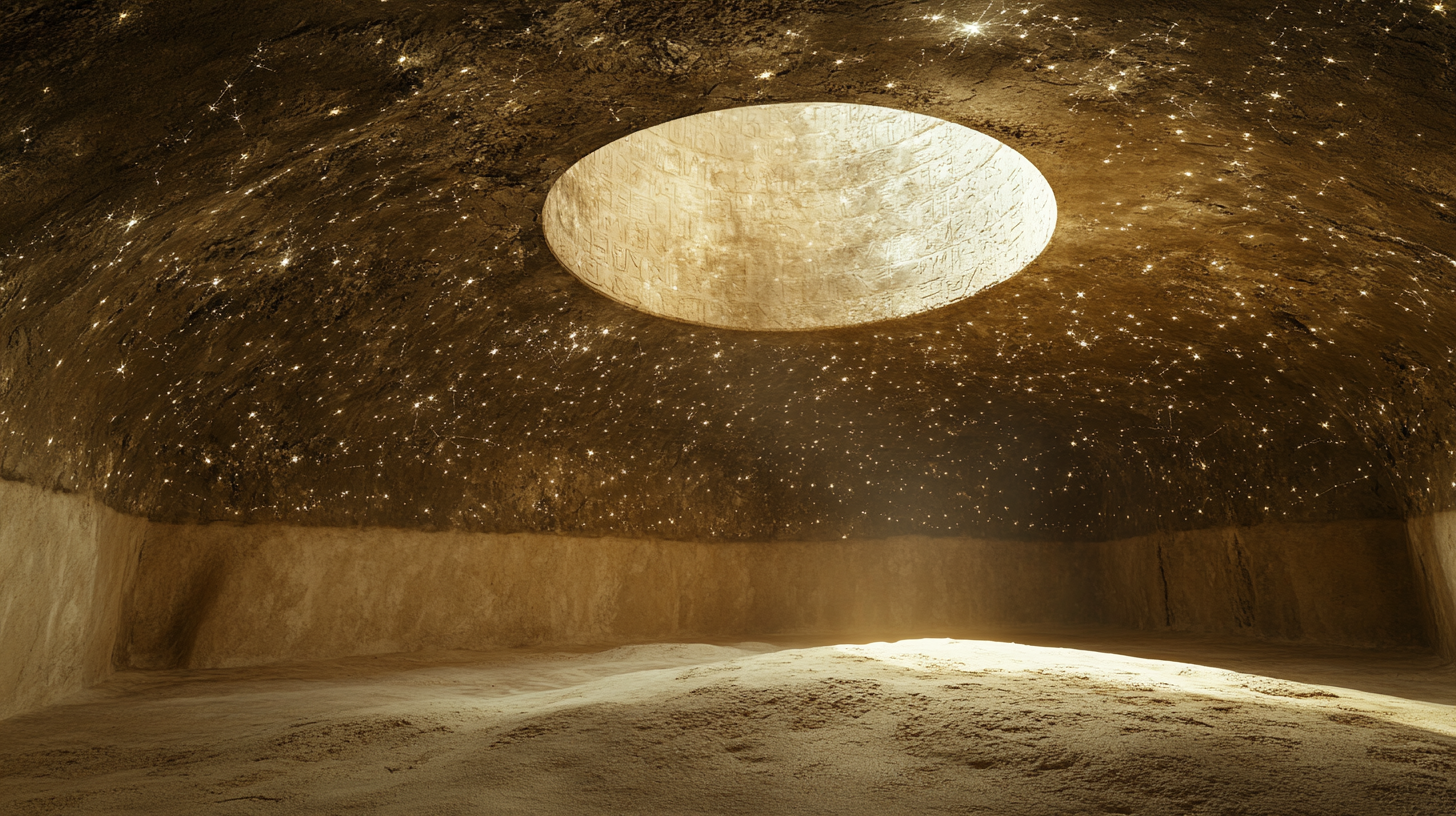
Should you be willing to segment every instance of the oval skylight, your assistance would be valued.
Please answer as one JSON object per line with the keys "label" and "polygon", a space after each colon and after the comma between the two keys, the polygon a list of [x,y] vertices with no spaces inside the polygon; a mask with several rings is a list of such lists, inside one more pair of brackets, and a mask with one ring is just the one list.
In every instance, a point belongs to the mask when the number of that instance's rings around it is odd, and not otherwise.
{"label": "oval skylight", "polygon": [[802,330],[864,323],[917,314],[958,301],[1018,273],[1045,249],[1056,223],[1056,202],[1049,184],[1027,158],[988,135],[929,116],[886,108],[840,103],[792,103],[737,108],[689,116],[630,134],[586,156],[560,176],[547,197],[542,215],[546,240],[559,261],[588,286],[620,302],[658,316],[705,325],[750,330]]}

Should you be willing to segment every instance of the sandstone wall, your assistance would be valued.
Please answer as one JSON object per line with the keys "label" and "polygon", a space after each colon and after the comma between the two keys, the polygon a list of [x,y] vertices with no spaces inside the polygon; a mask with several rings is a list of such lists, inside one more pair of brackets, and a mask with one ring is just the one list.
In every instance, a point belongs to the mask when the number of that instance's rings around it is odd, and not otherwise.
{"label": "sandstone wall", "polygon": [[1298,640],[1355,646],[1425,645],[1429,641],[1403,522],[1390,520],[1278,524],[1154,534],[1101,544],[1104,620],[1135,628],[1245,634],[1266,639]]}
{"label": "sandstone wall", "polygon": [[126,658],[136,667],[217,666],[419,649],[794,634],[863,637],[972,633],[995,626],[1090,624],[1211,632],[1348,645],[1418,645],[1427,641],[1402,521],[1368,521],[1183,532],[1100,543],[1056,543],[912,537],[875,541],[751,544],[289,527],[153,525],[149,531],[130,623]]}
{"label": "sandstone wall", "polygon": [[78,495],[56,493],[20,483],[0,481],[0,718],[41,707],[105,678],[111,672],[124,598],[132,585],[146,521],[117,513]]}
{"label": "sandstone wall", "polygon": [[1424,611],[1428,618],[1433,643],[1442,654],[1456,660],[1456,511],[1446,511],[1411,519],[1408,523],[1409,535],[1416,579],[1420,585],[1419,597],[1424,601]]}
{"label": "sandstone wall", "polygon": [[180,525],[152,523],[113,512],[84,497],[0,481],[0,718],[46,705],[106,677],[114,663],[138,668],[227,666],[423,649],[604,643],[658,639],[724,639],[789,634],[856,639],[935,635],[993,635],[998,626],[1081,624],[1239,634],[1255,637],[1362,646],[1436,646],[1456,657],[1456,512],[1410,520],[1277,525],[1158,534],[1096,544],[908,537],[875,541],[727,543],[284,526]]}

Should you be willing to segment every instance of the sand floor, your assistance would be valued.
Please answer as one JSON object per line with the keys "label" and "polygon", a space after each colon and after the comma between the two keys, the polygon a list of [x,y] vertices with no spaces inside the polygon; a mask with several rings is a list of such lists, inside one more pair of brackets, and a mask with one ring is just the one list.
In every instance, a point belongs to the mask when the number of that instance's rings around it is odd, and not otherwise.
{"label": "sand floor", "polygon": [[1456,814],[1456,673],[1432,657],[1199,639],[1061,632],[1023,633],[1012,642],[935,639],[863,644],[653,644],[571,652],[537,650],[399,655],[245,669],[127,673],[60,706],[0,722],[0,814],[50,814],[941,813],[1085,813]]}

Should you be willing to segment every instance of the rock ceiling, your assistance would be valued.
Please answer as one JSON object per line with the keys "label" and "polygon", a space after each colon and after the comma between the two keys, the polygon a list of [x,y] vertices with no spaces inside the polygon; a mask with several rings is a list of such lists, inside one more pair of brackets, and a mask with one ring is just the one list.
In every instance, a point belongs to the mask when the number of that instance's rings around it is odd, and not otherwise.
{"label": "rock ceiling", "polygon": [[[1456,12],[1426,2],[1294,2],[838,3],[807,0],[512,2],[31,2],[0,11],[0,384],[0,476],[98,496],[116,508],[166,521],[233,521],[733,539],[874,537],[905,534],[1085,538],[1233,523],[1398,516],[1451,503],[1456,284]],[[622,136],[678,117],[736,106],[789,101],[848,101],[924,113],[991,134],[1036,163],[1057,193],[1060,223],[1046,251],[1019,276],[933,313],[852,328],[792,333],[724,331],[651,317],[596,294],[560,267],[544,244],[539,211],[553,179],[582,156]]]}

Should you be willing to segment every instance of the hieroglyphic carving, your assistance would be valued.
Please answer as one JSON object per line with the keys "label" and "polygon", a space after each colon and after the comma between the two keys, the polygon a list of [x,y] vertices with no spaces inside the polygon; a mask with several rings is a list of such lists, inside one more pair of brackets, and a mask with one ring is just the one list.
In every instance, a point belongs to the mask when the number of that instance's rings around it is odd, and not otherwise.
{"label": "hieroglyphic carving", "polygon": [[1056,207],[1052,190],[1036,168],[1020,154],[987,135],[928,116],[885,108],[835,103],[792,103],[738,108],[687,117],[631,134],[588,155],[563,174],[549,193],[542,217],[547,241],[561,263],[592,288],[628,305],[672,319],[739,329],[790,330],[846,325],[914,314],[955,302],[1017,273],[1043,251],[1055,227]]}

